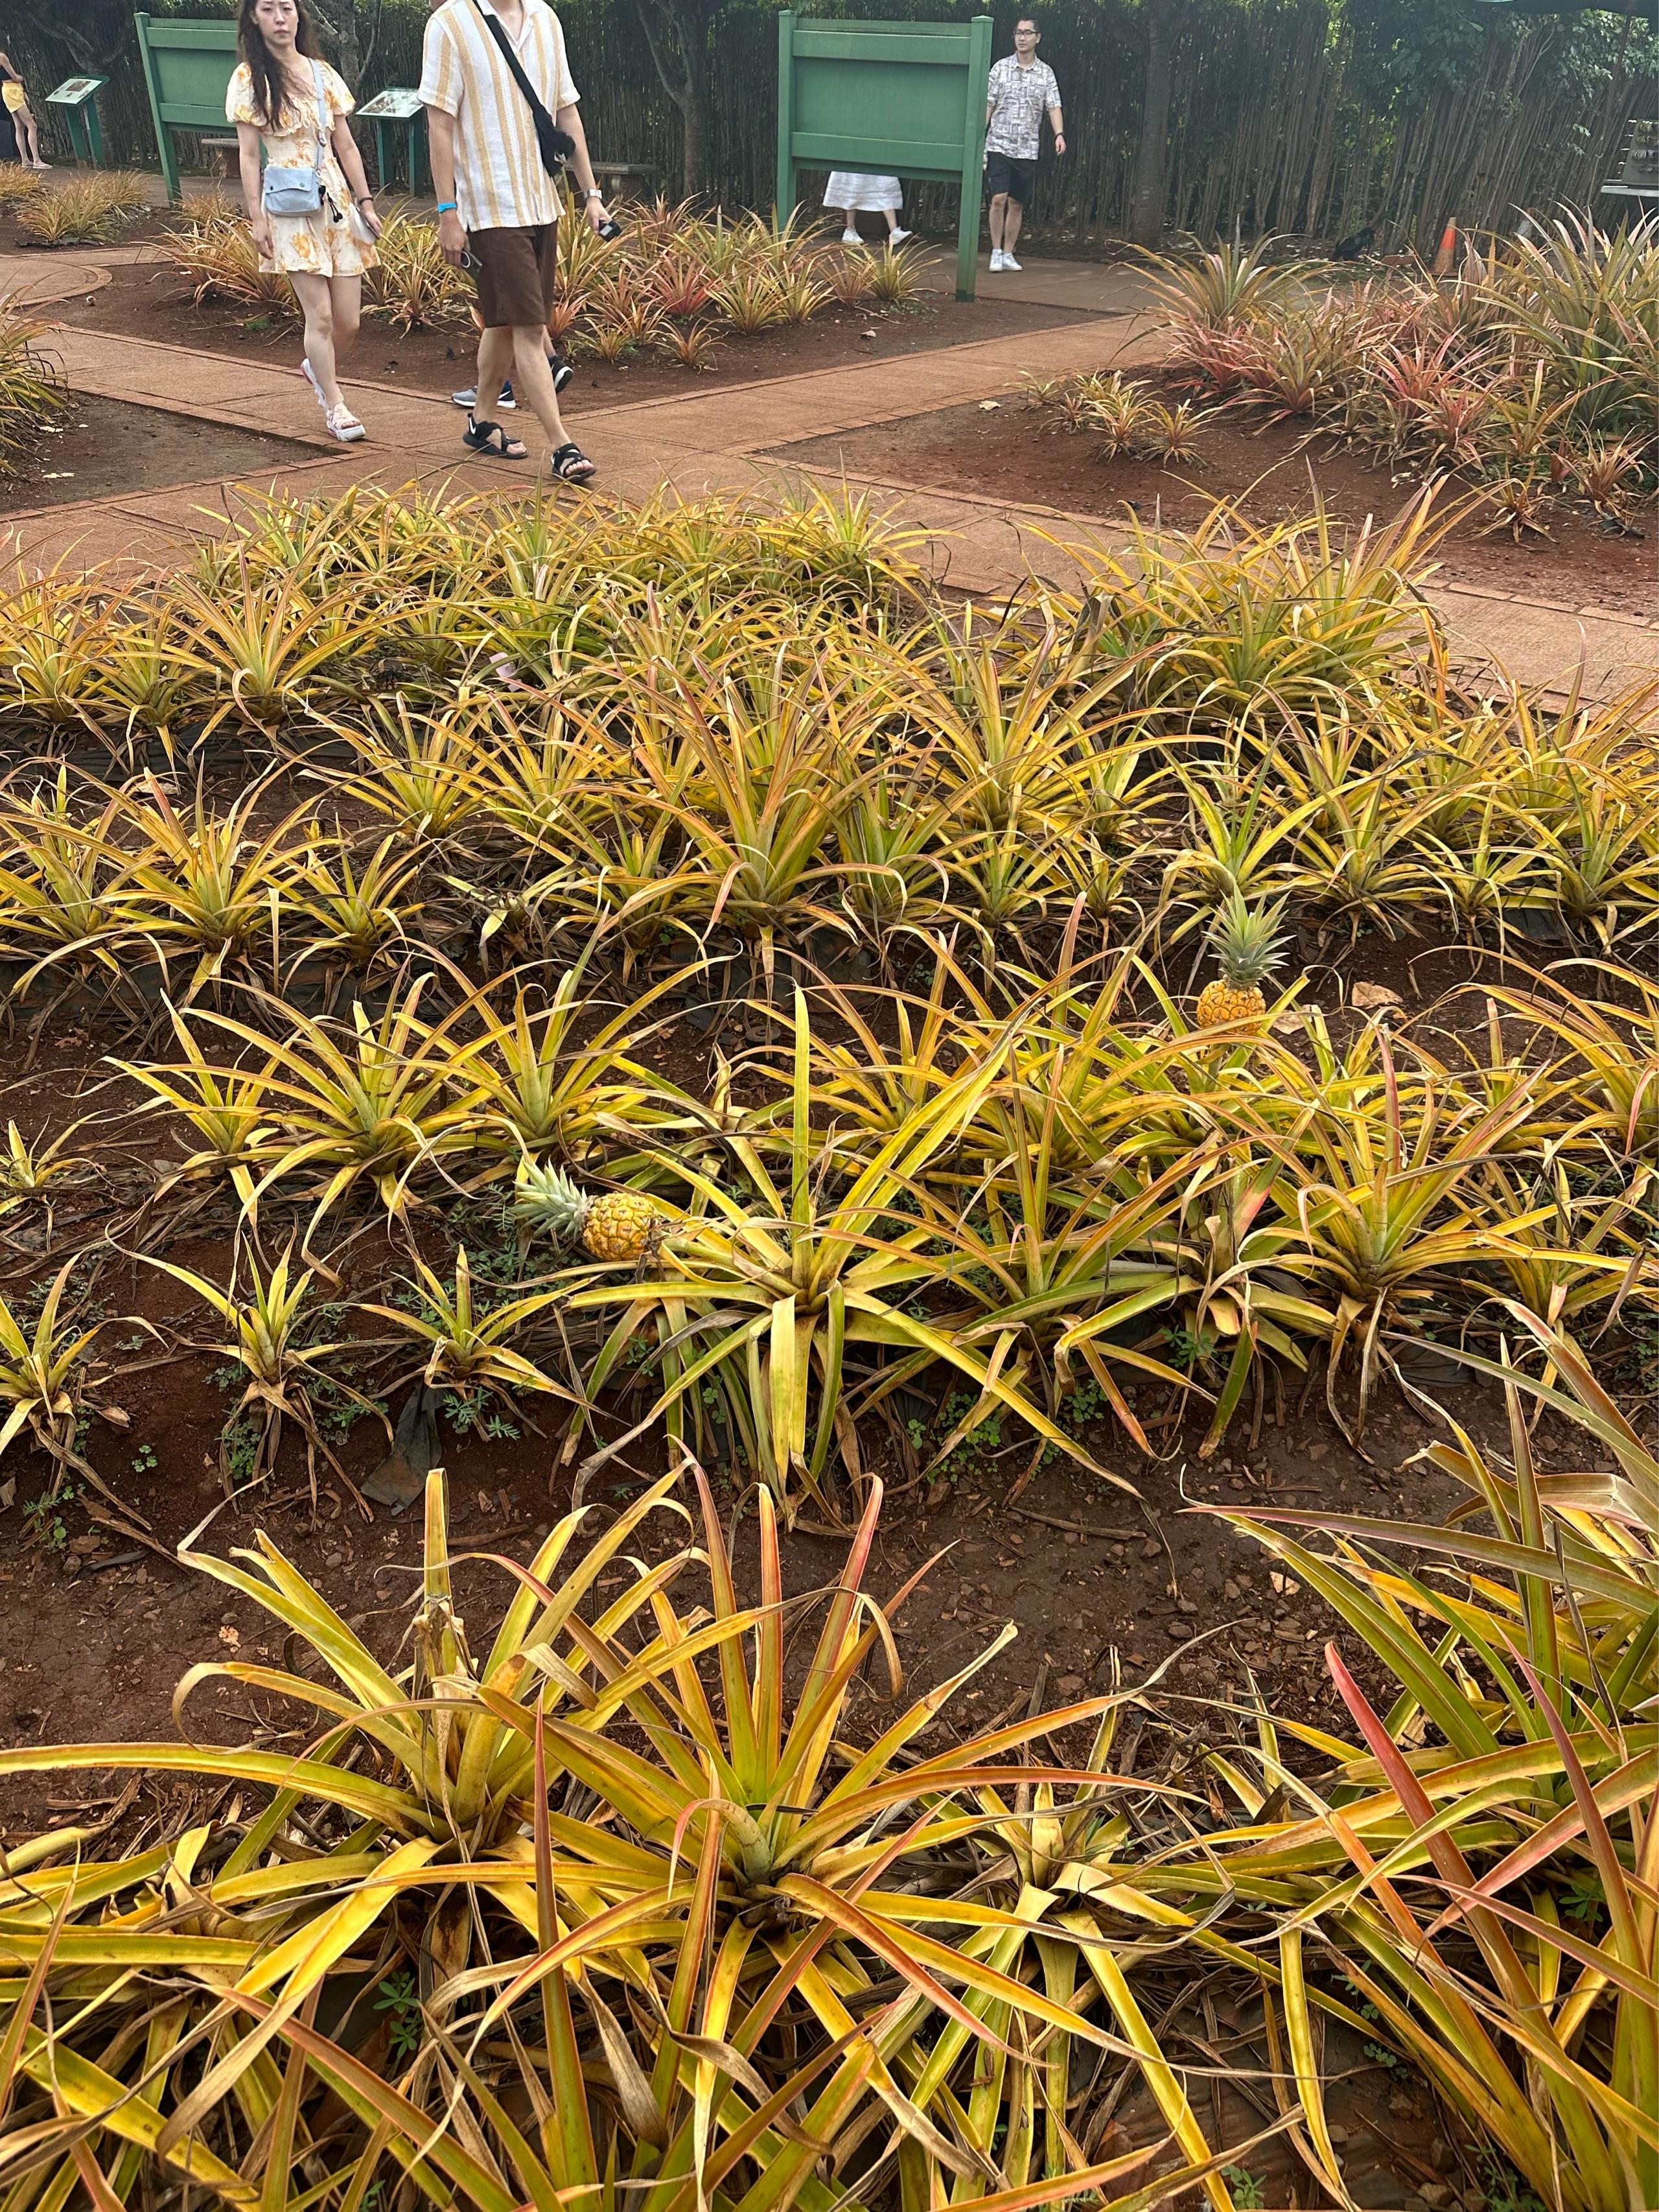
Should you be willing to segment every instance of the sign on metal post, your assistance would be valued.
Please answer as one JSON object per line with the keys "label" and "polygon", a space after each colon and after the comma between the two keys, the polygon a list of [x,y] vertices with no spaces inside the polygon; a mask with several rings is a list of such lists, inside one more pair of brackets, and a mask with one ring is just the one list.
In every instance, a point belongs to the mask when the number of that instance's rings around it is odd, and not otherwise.
{"label": "sign on metal post", "polygon": [[801,18],[788,10],[779,17],[778,221],[787,222],[798,204],[799,169],[842,169],[927,181],[957,182],[961,188],[956,296],[969,301],[975,294],[992,21],[988,15],[955,24]]}
{"label": "sign on metal post", "polygon": [[411,193],[422,190],[422,172],[427,169],[425,112],[417,90],[404,87],[392,87],[383,89],[356,111],[359,120],[373,122],[375,126],[378,181],[382,189],[391,185],[392,172],[389,139],[392,130],[401,129],[404,140],[407,185]]}
{"label": "sign on metal post", "polygon": [[102,167],[103,148],[95,96],[108,80],[100,75],[82,75],[64,81],[46,96],[46,104],[61,111],[76,160]]}
{"label": "sign on metal post", "polygon": [[235,21],[157,17],[141,12],[135,15],[140,53],[169,202],[177,204],[182,198],[179,174],[171,134],[174,129],[222,134],[228,130],[225,109],[226,94],[237,58],[237,32]]}

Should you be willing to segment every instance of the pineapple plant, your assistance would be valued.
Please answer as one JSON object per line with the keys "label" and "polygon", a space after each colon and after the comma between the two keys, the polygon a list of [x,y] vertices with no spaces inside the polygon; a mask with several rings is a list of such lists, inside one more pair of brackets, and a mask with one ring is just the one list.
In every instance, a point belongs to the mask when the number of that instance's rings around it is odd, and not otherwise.
{"label": "pineapple plant", "polygon": [[1206,985],[1198,1000],[1197,1021],[1201,1029],[1261,1018],[1267,1012],[1262,984],[1277,964],[1285,939],[1275,933],[1284,914],[1284,904],[1253,908],[1237,890],[1220,909],[1210,932],[1210,944],[1219,964],[1220,975]]}
{"label": "pineapple plant", "polygon": [[541,1166],[526,1158],[520,1164],[515,1181],[515,1208],[520,1218],[562,1243],[574,1237],[594,1259],[608,1262],[636,1263],[647,1255],[663,1227],[663,1217],[651,1199],[638,1191],[623,1189],[592,1195],[582,1190],[562,1170]]}

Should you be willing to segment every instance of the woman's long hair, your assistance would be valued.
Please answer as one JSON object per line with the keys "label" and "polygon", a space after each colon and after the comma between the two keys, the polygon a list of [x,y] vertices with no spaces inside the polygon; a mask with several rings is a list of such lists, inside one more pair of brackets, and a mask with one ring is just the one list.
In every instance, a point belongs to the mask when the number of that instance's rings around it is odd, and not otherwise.
{"label": "woman's long hair", "polygon": [[[238,18],[238,40],[240,55],[250,72],[256,112],[272,129],[281,129],[287,120],[288,94],[282,70],[273,58],[254,14],[258,0],[241,0]],[[297,17],[296,46],[300,55],[315,58],[319,52],[313,22],[302,0],[295,0]]]}

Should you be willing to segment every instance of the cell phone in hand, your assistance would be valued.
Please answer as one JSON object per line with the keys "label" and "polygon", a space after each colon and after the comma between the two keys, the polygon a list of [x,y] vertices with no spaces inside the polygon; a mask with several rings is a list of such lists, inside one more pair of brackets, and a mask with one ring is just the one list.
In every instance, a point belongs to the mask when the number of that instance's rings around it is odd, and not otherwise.
{"label": "cell phone in hand", "polygon": [[613,240],[622,234],[622,224],[614,217],[609,217],[599,228],[597,234],[603,240],[608,241]]}

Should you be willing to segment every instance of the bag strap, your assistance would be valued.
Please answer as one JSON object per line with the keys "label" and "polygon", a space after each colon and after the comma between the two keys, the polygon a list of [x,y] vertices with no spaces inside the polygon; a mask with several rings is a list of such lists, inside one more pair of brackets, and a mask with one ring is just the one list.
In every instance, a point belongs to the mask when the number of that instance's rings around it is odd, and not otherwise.
{"label": "bag strap", "polygon": [[498,18],[475,0],[474,4],[500,52],[520,93],[529,106],[536,127],[539,143],[545,131],[558,129],[555,120],[534,88],[513,49],[512,44]]}
{"label": "bag strap", "polygon": [[323,163],[325,157],[329,134],[325,124],[326,112],[325,92],[323,69],[320,61],[313,57],[312,64],[314,96],[316,103],[316,124],[318,150],[318,168],[319,178]]}

